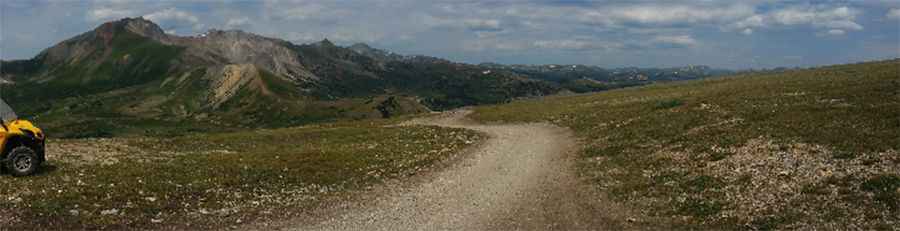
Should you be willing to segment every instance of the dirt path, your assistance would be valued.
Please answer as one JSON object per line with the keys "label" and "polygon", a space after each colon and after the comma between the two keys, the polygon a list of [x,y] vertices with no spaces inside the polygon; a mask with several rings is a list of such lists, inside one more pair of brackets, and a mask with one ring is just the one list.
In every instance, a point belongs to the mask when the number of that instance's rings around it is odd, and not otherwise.
{"label": "dirt path", "polygon": [[598,211],[593,195],[586,195],[574,176],[571,155],[575,147],[574,139],[568,130],[543,124],[497,125],[478,125],[465,120],[466,111],[457,111],[426,119],[413,120],[409,123],[465,128],[480,131],[490,135],[489,139],[460,163],[434,173],[421,183],[411,184],[383,195],[335,206],[331,211],[322,212],[317,219],[301,221],[285,226],[287,230],[507,230],[515,229],[536,230],[581,230],[614,228],[621,219],[599,214],[617,214],[612,211]]}

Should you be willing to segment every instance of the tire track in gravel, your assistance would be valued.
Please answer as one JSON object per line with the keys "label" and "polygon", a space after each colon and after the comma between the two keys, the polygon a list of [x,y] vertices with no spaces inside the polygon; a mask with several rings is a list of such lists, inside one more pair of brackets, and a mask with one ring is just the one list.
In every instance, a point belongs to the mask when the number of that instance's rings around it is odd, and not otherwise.
{"label": "tire track in gravel", "polygon": [[427,180],[407,185],[380,195],[335,206],[328,211],[318,213],[314,219],[299,219],[283,226],[285,230],[580,230],[622,228],[617,209],[607,206],[597,206],[596,196],[579,183],[575,175],[572,156],[576,150],[576,141],[569,130],[544,124],[482,125],[468,121],[464,118],[470,111],[453,111],[435,117],[412,120],[408,124],[431,125],[472,129],[489,135],[489,139],[458,163],[430,175]]}

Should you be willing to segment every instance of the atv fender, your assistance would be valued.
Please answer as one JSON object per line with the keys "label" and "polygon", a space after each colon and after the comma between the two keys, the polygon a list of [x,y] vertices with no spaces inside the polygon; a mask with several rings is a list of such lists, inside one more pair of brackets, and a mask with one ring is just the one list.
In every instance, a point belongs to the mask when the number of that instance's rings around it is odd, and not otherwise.
{"label": "atv fender", "polygon": [[3,149],[0,157],[0,164],[2,164],[9,161],[9,154],[11,150],[19,146],[27,146],[34,150],[38,156],[38,160],[42,162],[46,161],[45,150],[46,145],[44,140],[29,136],[17,135],[18,136],[9,137],[3,145]]}

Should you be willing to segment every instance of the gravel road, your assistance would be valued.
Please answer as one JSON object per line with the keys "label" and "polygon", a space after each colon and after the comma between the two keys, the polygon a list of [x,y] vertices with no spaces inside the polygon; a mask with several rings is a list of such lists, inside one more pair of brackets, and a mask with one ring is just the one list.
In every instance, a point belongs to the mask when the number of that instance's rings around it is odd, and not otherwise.
{"label": "gravel road", "polygon": [[586,230],[619,227],[615,221],[623,220],[609,214],[618,214],[595,204],[600,203],[586,198],[598,198],[579,185],[574,173],[572,155],[576,146],[569,130],[544,124],[490,125],[481,125],[466,121],[465,116],[469,111],[455,111],[424,119],[413,120],[408,123],[467,128],[487,133],[490,137],[458,163],[429,175],[426,179],[413,183],[399,184],[393,189],[368,199],[349,201],[318,212],[310,218],[293,221],[278,226],[286,230]]}

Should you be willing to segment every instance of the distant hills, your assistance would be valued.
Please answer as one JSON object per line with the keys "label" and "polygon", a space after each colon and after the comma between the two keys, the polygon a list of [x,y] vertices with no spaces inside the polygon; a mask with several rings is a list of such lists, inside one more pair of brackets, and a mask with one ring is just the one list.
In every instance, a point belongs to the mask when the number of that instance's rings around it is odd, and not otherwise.
{"label": "distant hills", "polygon": [[560,65],[556,64],[542,65],[504,65],[489,63],[484,63],[479,66],[500,70],[504,70],[535,79],[556,83],[564,89],[580,93],[593,91],[597,91],[630,86],[642,85],[654,82],[689,80],[736,73],[734,71],[721,69],[714,69],[707,66],[692,66],[668,68],[640,68],[634,67],[607,69],[595,66],[579,65]]}
{"label": "distant hills", "polygon": [[23,114],[28,115],[69,137],[118,135],[138,132],[160,134],[255,127],[278,127],[344,119],[383,117],[434,110],[443,110],[463,106],[506,102],[516,98],[548,95],[563,91],[586,92],[655,82],[702,78],[723,73],[707,67],[660,69],[623,68],[609,70],[591,66],[549,65],[538,66],[459,63],[427,56],[405,56],[373,48],[363,43],[342,48],[327,40],[301,45],[236,30],[214,30],[195,36],[179,36],[167,34],[156,24],[142,18],[127,18],[102,24],[95,29],[56,44],[29,60],[2,61],[0,68],[0,94]]}

